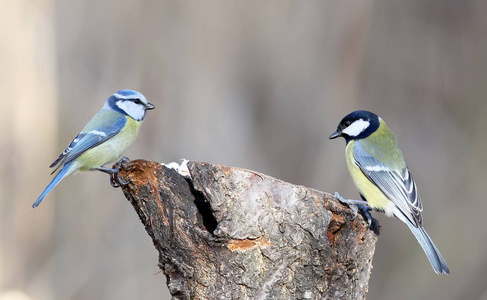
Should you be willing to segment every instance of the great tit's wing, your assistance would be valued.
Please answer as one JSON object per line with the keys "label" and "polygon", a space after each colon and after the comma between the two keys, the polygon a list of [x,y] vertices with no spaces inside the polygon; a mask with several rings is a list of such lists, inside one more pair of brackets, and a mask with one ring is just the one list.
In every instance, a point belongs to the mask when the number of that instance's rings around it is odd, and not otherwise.
{"label": "great tit's wing", "polygon": [[360,141],[356,141],[354,147],[354,156],[355,162],[365,176],[385,194],[413,224],[422,225],[422,217],[421,213],[423,209],[421,200],[414,180],[408,168],[406,167],[398,169],[387,165],[376,159],[362,147]]}
{"label": "great tit's wing", "polygon": [[58,165],[51,174],[55,172],[59,167],[68,163],[74,160],[84,152],[103,143],[120,132],[125,125],[127,121],[126,117],[124,115],[114,112],[104,111],[102,110],[88,123],[81,133],[79,133],[54,162],[49,166],[52,168]]}

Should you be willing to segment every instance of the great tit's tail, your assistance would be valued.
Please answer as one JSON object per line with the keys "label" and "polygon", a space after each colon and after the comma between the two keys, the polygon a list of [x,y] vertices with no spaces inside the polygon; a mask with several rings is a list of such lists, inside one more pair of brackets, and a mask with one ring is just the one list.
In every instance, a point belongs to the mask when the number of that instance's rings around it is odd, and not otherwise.
{"label": "great tit's tail", "polygon": [[62,179],[69,175],[73,173],[73,165],[69,163],[63,166],[63,167],[56,175],[33,204],[32,209],[36,208],[51,191]]}
{"label": "great tit's tail", "polygon": [[422,226],[415,227],[412,223],[406,221],[406,223],[412,232],[423,249],[431,264],[435,272],[438,274],[446,273],[444,274],[450,274],[449,268],[446,263],[441,254],[425,230]]}

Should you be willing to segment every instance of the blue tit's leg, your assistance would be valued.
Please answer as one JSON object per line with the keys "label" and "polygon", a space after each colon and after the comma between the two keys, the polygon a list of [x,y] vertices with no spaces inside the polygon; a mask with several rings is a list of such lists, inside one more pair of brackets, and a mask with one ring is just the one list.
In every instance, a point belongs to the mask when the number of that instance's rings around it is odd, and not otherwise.
{"label": "blue tit's leg", "polygon": [[[130,162],[130,158],[124,156],[118,161],[116,171],[118,181],[121,185],[125,185],[129,184],[129,181],[125,181],[120,175],[119,172],[123,163],[127,163]],[[113,181],[113,177],[110,177],[112,185],[119,186]]]}
{"label": "blue tit's leg", "polygon": [[[113,187],[117,188],[121,185],[125,185],[129,183],[128,181],[122,180],[124,179],[120,176],[119,172],[123,163],[126,163],[130,161],[130,159],[124,156],[117,163],[117,167],[113,169],[109,168],[99,167],[94,169],[101,171],[110,175],[110,183]],[[116,183],[113,176],[116,174],[117,175],[118,183],[119,181],[120,185]]]}

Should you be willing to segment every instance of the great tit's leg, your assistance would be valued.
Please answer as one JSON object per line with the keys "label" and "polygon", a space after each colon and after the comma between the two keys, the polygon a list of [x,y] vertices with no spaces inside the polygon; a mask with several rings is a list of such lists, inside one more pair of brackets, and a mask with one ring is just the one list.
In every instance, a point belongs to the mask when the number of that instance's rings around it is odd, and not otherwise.
{"label": "great tit's leg", "polygon": [[[347,199],[343,198],[338,192],[335,192],[334,195],[340,202],[346,204],[351,208],[354,213],[354,215],[352,219],[353,220],[357,217],[358,213],[358,209],[360,209],[363,211],[367,210],[371,210],[371,208],[367,205],[367,201],[363,200],[359,200]],[[370,214],[366,213],[370,216]]]}
{"label": "great tit's leg", "polygon": [[362,212],[366,219],[369,226],[370,227],[371,227],[373,218],[369,212],[372,208],[368,206],[365,206],[361,204],[355,204],[356,207]]}
{"label": "great tit's leg", "polygon": [[378,220],[374,219],[369,212],[373,209],[368,205],[368,203],[362,195],[360,195],[363,200],[359,200],[347,199],[344,198],[336,192],[335,192],[334,196],[341,202],[348,205],[354,213],[354,217],[351,219],[353,220],[355,219],[359,211],[363,214],[364,219],[366,220],[370,228],[376,235],[380,235],[380,226]]}
{"label": "great tit's leg", "polygon": [[[368,225],[369,223],[369,228],[377,235],[381,234],[380,233],[380,229],[381,227],[378,220],[372,217],[369,212],[372,208],[366,205],[367,209],[362,209],[362,211],[367,219]],[[360,195],[362,199],[362,200],[366,201],[365,197],[361,194]]]}
{"label": "great tit's leg", "polygon": [[[94,169],[101,171],[110,175],[110,183],[113,187],[117,188],[121,185],[125,185],[129,183],[128,181],[122,180],[124,179],[120,176],[119,172],[123,163],[126,163],[130,161],[127,157],[123,156],[117,163],[117,167],[113,169],[111,168],[98,167]],[[116,174],[117,175],[118,183],[119,181],[120,185],[116,183],[113,176]]]}

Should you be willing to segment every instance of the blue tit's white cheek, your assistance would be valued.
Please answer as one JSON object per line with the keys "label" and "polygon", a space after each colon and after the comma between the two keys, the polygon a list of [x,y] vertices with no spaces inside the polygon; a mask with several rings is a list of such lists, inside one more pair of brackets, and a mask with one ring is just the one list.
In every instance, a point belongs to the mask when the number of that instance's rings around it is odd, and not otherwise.
{"label": "blue tit's white cheek", "polygon": [[145,114],[145,109],[143,105],[134,103],[134,102],[126,100],[127,101],[118,101],[117,100],[116,105],[132,118],[138,121],[142,120],[144,118]]}
{"label": "blue tit's white cheek", "polygon": [[113,96],[118,99],[130,100],[139,99],[145,105],[149,104],[148,103],[148,102],[144,96],[138,92],[131,90],[123,90],[114,94]]}
{"label": "blue tit's white cheek", "polygon": [[369,121],[366,121],[362,119],[360,119],[353,122],[353,123],[344,129],[343,128],[342,133],[352,137],[358,136],[359,135],[369,127],[370,123]]}

